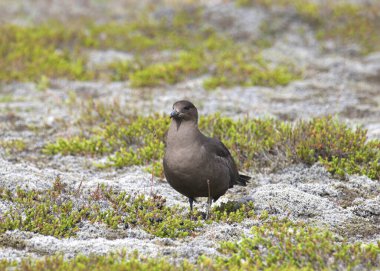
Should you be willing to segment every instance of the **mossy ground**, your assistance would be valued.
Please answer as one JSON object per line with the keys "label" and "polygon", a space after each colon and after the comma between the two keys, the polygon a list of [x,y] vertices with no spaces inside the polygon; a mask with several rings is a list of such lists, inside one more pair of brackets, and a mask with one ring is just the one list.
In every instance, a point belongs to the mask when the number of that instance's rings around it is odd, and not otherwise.
{"label": "mossy ground", "polygon": [[[54,182],[52,189],[41,191],[19,189],[15,191],[1,188],[0,200],[11,209],[0,215],[0,233],[16,229],[59,238],[76,237],[82,222],[100,223],[108,229],[123,233],[129,228],[137,228],[159,237],[187,240],[200,235],[209,223],[241,225],[243,221],[257,222],[250,235],[214,245],[219,248],[220,256],[204,256],[191,263],[176,259],[152,258],[128,252],[104,256],[78,256],[69,260],[60,255],[38,260],[24,259],[20,264],[10,261],[0,261],[0,269],[21,270],[145,270],[149,269],[168,270],[319,270],[376,269],[380,260],[379,245],[352,244],[335,236],[330,232],[300,223],[269,217],[267,212],[256,213],[253,204],[239,205],[229,202],[213,209],[212,216],[205,221],[203,212],[195,211],[191,217],[187,208],[167,205],[164,197],[157,195],[151,197],[117,191],[102,185],[86,194],[78,190],[69,190],[58,177]],[[85,20],[68,25],[56,22],[26,26],[2,24],[0,40],[0,79],[2,83],[34,81],[41,93],[51,87],[55,79],[116,81],[127,80],[133,88],[147,88],[170,85],[192,78],[207,75],[203,87],[208,88],[258,85],[272,87],[286,84],[302,77],[302,73],[293,62],[274,65],[261,56],[262,49],[271,45],[272,40],[262,33],[257,40],[243,41],[224,35],[209,27],[205,27],[202,7],[174,11],[174,15],[158,19],[144,14],[126,22],[103,22],[99,24]],[[219,114],[211,114],[200,119],[201,130],[207,135],[219,137],[229,148],[242,170],[277,170],[286,165],[300,162],[311,165],[319,161],[335,176],[345,179],[346,175],[363,174],[377,181],[380,177],[380,141],[367,139],[366,131],[362,128],[352,129],[333,117],[315,118],[293,124],[272,119],[232,119]],[[39,126],[28,121],[23,130],[38,137],[38,147],[20,136],[1,138],[0,146],[6,157],[38,156],[40,166],[57,154],[89,157],[104,161],[95,165],[100,170],[109,167],[121,168],[136,165],[145,166],[157,176],[163,177],[161,163],[164,148],[163,139],[170,119],[165,115],[153,115],[143,116],[130,113],[118,103],[111,104],[91,101],[85,103],[75,123],[58,120]],[[282,1],[250,1],[268,8],[275,5],[293,9],[299,18],[311,25],[320,40],[332,39],[341,44],[359,43],[364,54],[379,49],[377,22],[362,14],[377,14],[376,6],[365,6],[330,4],[324,8],[310,2]],[[90,66],[87,51],[112,49],[133,54],[133,60]],[[357,233],[373,237],[378,228],[367,221],[369,226],[358,220],[339,229],[337,233],[343,236]],[[4,117],[11,122],[15,131],[21,127],[23,119],[7,108],[9,115]],[[0,98],[0,104],[6,104],[25,100],[20,95],[6,94]],[[80,100],[71,91],[66,106],[72,107],[74,116]],[[342,207],[351,206],[354,198],[366,196],[359,193],[343,199]],[[75,132],[70,137],[63,133],[69,126]],[[57,155],[57,164],[65,159]]]}
{"label": "mossy ground", "polygon": [[[201,118],[199,124],[200,130],[209,136],[220,138],[231,151],[240,169],[245,170],[260,169],[264,168],[279,169],[285,165],[301,162],[310,165],[320,161],[332,174],[343,178],[347,175],[357,174],[364,175],[376,180],[380,179],[380,144],[378,140],[367,141],[366,130],[359,127],[355,129],[350,128],[333,117],[316,118],[310,121],[300,121],[293,125],[289,123],[272,119],[244,119],[236,121],[216,114]],[[157,176],[163,176],[161,161],[164,153],[164,137],[171,119],[164,115],[155,115],[144,117],[125,114],[116,102],[111,110],[101,103],[90,102],[82,109],[83,115],[78,119],[78,124],[81,130],[79,135],[67,138],[59,138],[54,142],[46,144],[43,150],[45,154],[53,155],[59,153],[66,155],[76,155],[107,156],[107,162],[97,165],[101,167],[121,167],[135,165],[147,166]]]}
{"label": "mossy ground", "polygon": [[316,30],[317,37],[322,40],[335,40],[342,46],[349,44],[356,44],[360,46],[363,55],[380,49],[380,23],[378,19],[380,14],[380,6],[378,2],[374,1],[366,4],[358,3],[354,3],[346,1],[331,1],[325,2],[321,1],[283,0],[239,0],[235,2],[240,6],[261,6],[267,8],[280,7],[286,10],[292,10],[298,15],[300,19],[306,22]]}
{"label": "mossy ground", "polygon": [[[0,30],[3,34],[0,38],[0,54],[4,56],[0,64],[0,82],[25,81],[43,82],[47,79],[62,78],[81,80],[130,80],[132,87],[147,87],[168,85],[202,75],[209,75],[204,84],[205,89],[213,89],[220,86],[227,87],[239,85],[246,86],[256,85],[265,86],[285,85],[294,80],[301,78],[303,72],[297,69],[295,63],[290,62],[276,66],[260,57],[261,48],[270,45],[270,39],[265,31],[257,38],[248,42],[237,41],[228,36],[222,35],[207,25],[201,7],[191,6],[175,10],[173,17],[153,18],[146,9],[133,19],[123,22],[109,22],[98,24],[85,19],[73,23],[68,27],[63,23],[56,21],[28,26],[20,26],[6,23],[0,26]],[[299,17],[311,25],[315,30],[317,37],[324,40],[332,39],[343,45],[355,43],[360,45],[363,53],[375,51],[380,48],[378,15],[379,17],[380,8],[378,4],[362,5],[352,4],[342,1],[324,6],[312,1],[279,1],[256,0],[252,1],[236,1],[241,6],[259,5],[268,8],[275,6],[295,10]],[[92,49],[103,50],[111,49],[132,53],[134,58],[128,61],[117,61],[93,67],[88,65],[87,52]],[[156,58],[160,53],[167,54],[169,51],[170,58]],[[263,43],[262,40],[269,40],[269,43]]]}
{"label": "mossy ground", "polygon": [[260,226],[253,227],[251,231],[252,237],[244,237],[241,241],[222,242],[219,248],[221,255],[216,257],[201,256],[196,263],[191,263],[186,260],[173,264],[168,258],[152,258],[140,256],[136,253],[127,254],[126,252],[116,253],[105,256],[78,256],[73,259],[66,260],[61,256],[47,257],[41,260],[35,260],[25,259],[19,264],[4,260],[0,262],[0,266],[4,269],[13,267],[17,270],[134,270],[264,270],[347,270],[355,268],[370,270],[377,270],[380,257],[380,243],[371,245],[355,244],[350,244],[345,241],[337,241],[334,235],[327,231],[298,223],[294,223],[286,220],[268,219]]}
{"label": "mossy ground", "polygon": [[5,151],[7,154],[14,153],[18,153],[26,150],[27,147],[25,141],[22,139],[11,139],[7,140],[0,140],[0,147],[5,150]]}
{"label": "mossy ground", "polygon": [[61,181],[58,176],[50,190],[42,191],[27,191],[19,189],[14,193],[9,190],[1,188],[0,193],[0,199],[7,202],[12,203],[12,208],[0,216],[0,233],[10,230],[18,229],[61,238],[75,236],[81,222],[86,221],[93,223],[103,223],[114,230],[136,227],[142,228],[147,232],[159,237],[179,238],[199,234],[200,229],[207,223],[216,222],[235,223],[254,216],[252,204],[242,205],[225,204],[213,210],[212,215],[205,220],[204,215],[196,210],[190,214],[184,209],[177,206],[167,207],[165,203],[166,199],[158,195],[147,197],[137,194],[129,195],[124,192],[118,192],[104,186],[99,186],[88,195],[84,194],[80,191],[69,191]]}
{"label": "mossy ground", "polygon": [[[0,261],[0,269],[19,270],[110,270],[144,270],[148,269],[167,270],[329,270],[345,270],[355,268],[370,270],[377,270],[380,257],[380,243],[371,244],[351,243],[327,230],[310,226],[302,222],[293,222],[287,219],[278,219],[264,211],[259,214],[254,213],[252,204],[240,205],[229,203],[213,209],[211,216],[206,221],[197,210],[191,215],[177,207],[167,207],[163,197],[156,195],[149,198],[137,195],[129,195],[101,186],[89,194],[82,194],[81,190],[70,191],[57,177],[49,191],[26,191],[19,189],[15,192],[2,188],[0,195],[2,201],[12,202],[13,207],[1,217],[1,231],[18,229],[62,238],[75,236],[81,222],[102,223],[113,229],[124,230],[134,227],[141,228],[150,233],[159,237],[182,238],[192,238],[201,233],[204,226],[209,223],[240,223],[244,220],[257,221],[248,236],[242,236],[239,240],[225,241],[217,244],[219,255],[211,256],[202,255],[194,262],[183,260],[174,262],[169,258],[156,258],[138,255],[137,252],[116,252],[103,256],[90,256],[78,255],[72,259],[67,259],[60,255],[51,256],[41,259],[23,259],[20,263],[4,260]],[[19,247],[24,245],[19,242],[11,245]]]}
{"label": "mossy ground", "polygon": [[[221,36],[213,29],[206,26],[202,13],[202,8],[188,7],[183,9],[177,9],[174,16],[170,18],[155,19],[143,12],[133,20],[122,23],[110,22],[99,25],[85,20],[79,23],[68,26],[58,22],[51,22],[43,24],[24,27],[10,24],[1,24],[0,30],[3,34],[0,38],[0,54],[4,56],[0,64],[0,81],[6,82],[19,81],[25,81],[46,82],[46,79],[59,78],[78,80],[130,80],[131,87],[148,87],[174,84],[189,78],[207,74],[211,74],[211,78],[205,82],[205,88],[210,89],[220,86],[243,85],[261,85],[266,86],[285,85],[301,76],[301,72],[284,65],[276,67],[258,57],[260,50],[259,40],[255,44],[239,44],[230,38]],[[127,61],[117,61],[93,67],[89,67],[86,53],[89,49],[106,50],[112,49],[134,54],[133,60]],[[169,54],[170,58],[156,58],[160,53]],[[245,54],[232,54],[228,52],[238,52],[245,48]],[[216,63],[217,69],[210,69]],[[226,68],[225,63],[230,63]]]}

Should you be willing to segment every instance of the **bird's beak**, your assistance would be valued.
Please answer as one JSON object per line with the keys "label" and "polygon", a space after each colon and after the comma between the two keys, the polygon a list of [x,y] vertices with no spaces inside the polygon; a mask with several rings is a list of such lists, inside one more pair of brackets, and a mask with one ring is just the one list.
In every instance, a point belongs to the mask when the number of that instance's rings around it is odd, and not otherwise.
{"label": "bird's beak", "polygon": [[178,118],[178,117],[180,113],[178,111],[174,110],[173,110],[170,115],[170,118]]}

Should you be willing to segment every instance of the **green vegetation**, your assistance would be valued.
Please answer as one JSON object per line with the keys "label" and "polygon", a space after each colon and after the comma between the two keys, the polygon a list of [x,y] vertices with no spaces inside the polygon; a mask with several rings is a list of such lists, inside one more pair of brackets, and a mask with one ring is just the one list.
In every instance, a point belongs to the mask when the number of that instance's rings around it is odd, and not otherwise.
{"label": "green vegetation", "polygon": [[[310,121],[301,121],[292,126],[291,124],[271,119],[246,119],[235,121],[217,114],[201,118],[199,124],[200,128],[205,134],[220,138],[231,151],[241,169],[247,169],[268,167],[274,169],[288,164],[302,162],[310,165],[320,161],[332,173],[343,178],[348,174],[357,174],[366,175],[373,179],[380,179],[380,141],[374,140],[367,142],[366,131],[360,128],[352,129],[330,117],[316,118]],[[66,155],[78,155],[107,156],[108,161],[99,167],[121,167],[133,165],[146,165],[157,176],[162,176],[162,170],[161,163],[164,151],[164,136],[169,124],[170,120],[167,116],[156,115],[146,117],[124,114],[116,102],[109,110],[104,104],[91,102],[84,108],[82,116],[77,123],[81,129],[81,135],[66,138],[58,138],[56,142],[47,144],[44,148],[44,153],[51,155],[59,153]]]}
{"label": "green vegetation", "polygon": [[14,102],[15,100],[13,96],[14,95],[4,95],[0,96],[0,103],[7,103]]}
{"label": "green vegetation", "polygon": [[165,63],[159,63],[148,66],[147,67],[136,72],[130,75],[131,85],[135,87],[146,87],[159,85],[166,84],[173,84],[183,80],[186,76],[198,74],[205,71],[206,67],[204,61],[201,57],[201,54],[195,53],[182,53],[176,60],[171,62]]}
{"label": "green vegetation", "polygon": [[330,172],[342,177],[346,174],[361,174],[366,175],[373,179],[380,179],[380,142],[376,140],[366,142],[366,130],[359,128],[353,130],[345,125],[330,117],[316,118],[310,121],[300,121],[293,126],[288,123],[270,119],[263,120],[257,119],[247,119],[236,121],[216,115],[201,119],[200,128],[211,136],[215,136],[221,139],[232,152],[240,167],[247,169],[254,167],[258,168],[265,167],[274,167],[285,164],[302,162],[310,165],[318,161],[325,165]]}
{"label": "green vegetation", "polygon": [[298,224],[285,220],[270,219],[266,221],[260,226],[252,227],[252,237],[246,237],[238,241],[225,242],[220,245],[220,257],[199,256],[197,263],[191,263],[186,260],[174,264],[165,258],[152,258],[141,256],[136,252],[128,254],[124,252],[114,253],[104,256],[78,256],[67,261],[61,256],[52,256],[39,260],[25,259],[19,264],[4,260],[0,262],[0,269],[15,268],[11,270],[137,270],[350,270],[354,269],[377,270],[380,257],[380,243],[365,245],[359,243],[351,244],[345,241],[338,243],[332,233],[298,223]]}
{"label": "green vegetation", "polygon": [[144,117],[125,114],[118,104],[116,103],[110,108],[103,104],[91,102],[84,109],[78,124],[82,129],[83,135],[77,136],[70,138],[59,138],[55,143],[47,144],[42,152],[52,155],[59,153],[66,155],[108,155],[108,162],[98,166],[103,167],[115,166],[120,167],[135,165],[151,165],[155,172],[158,176],[162,175],[161,160],[164,153],[164,146],[163,139],[170,121],[170,119],[157,115],[149,117]]}
{"label": "green vegetation", "polygon": [[6,153],[11,154],[21,152],[26,150],[26,144],[24,140],[20,139],[12,139],[8,140],[0,140],[0,148],[2,148],[4,149]]}
{"label": "green vegetation", "polygon": [[10,230],[18,229],[58,237],[72,237],[79,230],[78,226],[82,221],[97,222],[103,223],[114,230],[132,227],[139,227],[156,236],[175,238],[185,237],[191,234],[195,234],[203,227],[204,223],[219,222],[231,223],[240,222],[247,218],[254,216],[252,204],[242,205],[228,204],[214,209],[209,219],[204,222],[202,214],[195,210],[190,216],[187,210],[179,207],[166,207],[164,198],[158,195],[147,197],[140,195],[128,195],[124,192],[116,192],[101,185],[89,195],[84,195],[76,191],[68,191],[58,176],[51,189],[46,191],[26,191],[19,189],[14,194],[9,190],[0,187],[0,199],[14,203],[12,208],[0,217],[0,233]]}
{"label": "green vegetation", "polygon": [[300,159],[303,163],[311,164],[317,161],[321,162],[330,172],[339,176],[344,177],[346,174],[351,175],[355,174],[364,175],[376,180],[380,180],[380,140],[374,140],[367,142],[366,130],[359,128],[353,130],[333,119],[329,118],[316,119],[307,123],[301,123],[294,131],[294,135],[298,143],[292,151],[296,151],[294,155]]}
{"label": "green vegetation", "polygon": [[[17,81],[32,81],[37,82],[38,89],[44,90],[48,87],[50,78],[65,78],[75,80],[130,80],[132,87],[150,87],[177,83],[185,79],[211,73],[211,78],[205,82],[205,87],[209,89],[219,86],[250,85],[260,85],[267,86],[284,85],[299,77],[299,71],[283,66],[269,68],[270,64],[257,57],[263,42],[258,41],[253,44],[239,44],[230,38],[223,37],[214,30],[204,26],[201,8],[185,8],[176,10],[173,18],[154,19],[144,12],[133,20],[122,23],[111,22],[100,24],[85,21],[67,26],[57,22],[50,22],[42,25],[26,26],[19,26],[8,24],[0,25],[0,54],[3,58],[0,62],[0,81],[6,82]],[[98,66],[88,65],[87,52],[92,49],[101,50],[113,49],[134,54],[134,59],[127,61],[117,61]],[[228,53],[241,51],[244,47],[244,55]],[[217,69],[211,72],[211,67],[216,64]]]}
{"label": "green vegetation", "polygon": [[[256,215],[252,203],[242,204],[229,202],[213,208],[209,218],[196,209],[192,214],[185,208],[166,205],[166,199],[159,195],[144,196],[139,194],[129,194],[100,185],[88,194],[81,192],[81,183],[77,191],[70,190],[57,176],[50,189],[41,191],[17,189],[13,191],[0,186],[0,201],[10,208],[0,214],[0,235],[9,230],[19,230],[62,238],[75,237],[83,223],[101,223],[113,233],[122,234],[129,228],[137,228],[158,237],[171,238],[190,238],[201,234],[207,224],[251,222],[254,226],[249,236],[220,244],[218,256],[202,256],[195,262],[145,257],[129,251],[100,256],[78,256],[70,260],[61,255],[50,256],[43,259],[25,259],[18,263],[0,259],[0,270],[259,270],[350,270],[379,268],[380,256],[380,243],[368,245],[359,243],[352,244],[328,231],[297,222],[276,219],[264,211]],[[108,22],[99,24],[85,20],[68,25],[56,22],[28,26],[0,24],[0,83],[35,81],[38,90],[43,91],[55,86],[52,79],[61,78],[72,80],[128,80],[131,86],[137,88],[162,86],[205,75],[204,88],[262,85],[272,87],[285,85],[303,76],[292,62],[275,65],[263,59],[261,51],[271,40],[262,32],[258,40],[245,41],[222,35],[204,25],[202,9],[185,7],[159,19],[145,12],[126,22]],[[322,164],[329,172],[343,179],[348,175],[357,174],[365,175],[374,180],[380,180],[380,140],[367,140],[366,130],[360,128],[353,129],[330,116],[303,121],[292,124],[272,119],[233,119],[216,114],[203,117],[199,120],[200,129],[207,135],[220,138],[231,151],[241,170],[278,169],[293,163]],[[83,106],[81,114],[72,130],[79,132],[69,137],[57,137],[43,146],[41,159],[57,154],[88,156],[104,162],[94,165],[99,168],[115,167],[120,168],[133,165],[145,166],[155,176],[163,177],[162,162],[164,151],[164,139],[170,120],[167,115],[140,116],[115,103],[111,105],[91,101]],[[264,0],[238,0],[240,5],[260,5],[265,8],[280,7],[284,12],[290,10],[315,29],[319,39],[333,39],[343,44],[359,43],[365,53],[380,49],[379,15],[380,7],[377,3],[364,6],[337,1],[324,1],[323,6],[316,1]],[[135,57],[131,60],[89,66],[87,53],[92,50],[105,50],[110,49],[131,53]],[[35,126],[35,122],[19,128],[36,132],[35,137],[44,140],[64,131],[66,117],[51,125]],[[17,139],[0,139],[0,152],[8,154],[28,154],[28,141]],[[333,231],[343,236],[358,235],[358,231],[373,235],[377,227],[367,228],[359,221]],[[72,90],[65,103],[74,113],[80,102]],[[351,203],[342,206],[352,206],[352,198],[365,192],[349,191],[343,199]],[[0,104],[18,101],[11,95],[2,95]],[[18,118],[12,111],[7,117],[13,125]],[[13,247],[2,239],[1,245]],[[57,102],[65,95],[57,94]]]}
{"label": "green vegetation", "polygon": [[199,234],[205,223],[223,222],[228,223],[239,223],[247,218],[256,220],[260,225],[252,228],[250,237],[244,237],[239,241],[222,242],[219,249],[221,255],[213,258],[201,256],[195,264],[184,262],[175,265],[163,258],[148,258],[126,253],[87,257],[79,256],[70,260],[64,260],[60,255],[34,261],[26,259],[19,264],[7,261],[0,261],[0,270],[13,266],[18,270],[56,270],[90,270],[97,269],[118,270],[123,267],[130,266],[135,270],[144,270],[144,268],[167,268],[164,270],[192,270],[196,269],[207,270],[261,270],[266,269],[284,270],[304,268],[306,270],[323,270],[350,269],[358,266],[368,269],[376,268],[380,257],[380,243],[373,245],[352,244],[345,241],[338,241],[331,232],[312,227],[300,222],[296,223],[271,217],[264,211],[259,217],[253,214],[253,204],[241,205],[231,202],[213,208],[211,216],[208,220],[202,220],[202,214],[197,211],[185,216],[186,211],[178,207],[166,207],[164,198],[158,195],[147,198],[140,195],[127,195],[99,185],[90,195],[85,195],[79,191],[69,191],[58,176],[49,191],[26,191],[19,189],[15,192],[1,188],[0,193],[0,200],[12,202],[13,208],[0,217],[0,232],[17,229],[61,237],[74,236],[79,229],[81,221],[100,222],[115,230],[120,230],[132,227],[140,227],[150,233],[160,237],[179,238]]}
{"label": "green vegetation", "polygon": [[54,188],[48,191],[39,192],[37,191],[26,191],[18,189],[15,195],[9,190],[0,187],[0,199],[12,202],[14,205],[10,210],[4,213],[0,219],[0,232],[17,229],[40,233],[46,235],[50,235],[58,237],[68,237],[74,234],[77,229],[76,225],[81,221],[81,218],[86,216],[89,212],[88,206],[79,210],[74,209],[73,201],[69,200],[62,201],[60,197],[65,188],[57,177],[54,183]]}
{"label": "green vegetation", "polygon": [[[205,79],[204,86],[207,90],[221,86],[228,87],[239,85],[247,86],[256,85],[268,86],[285,85],[301,76],[293,63],[286,63],[275,66],[259,57],[261,48],[269,45],[265,33],[256,40],[248,42],[237,42],[228,37],[223,37],[214,30],[205,26],[201,8],[187,8],[176,9],[173,17],[155,19],[149,15],[149,11],[144,11],[133,19],[123,23],[110,22],[99,24],[84,20],[68,26],[58,22],[51,22],[39,25],[23,26],[4,24],[0,26],[1,35],[0,40],[0,82],[21,81],[36,81],[40,89],[44,89],[51,78],[65,78],[75,80],[130,80],[133,87],[149,87],[176,83],[191,77],[209,74],[211,78]],[[317,37],[324,39],[334,39],[342,44],[356,43],[362,46],[363,54],[380,49],[379,17],[380,7],[377,3],[365,5],[354,4],[343,1],[323,3],[313,1],[238,0],[238,5],[260,5],[266,8],[277,6],[293,10],[304,20],[316,29]],[[88,66],[87,52],[92,49],[103,50],[113,49],[134,54],[134,59],[129,61],[118,61],[94,67]]]}
{"label": "green vegetation", "polygon": [[373,245],[350,244],[346,242],[338,243],[331,232],[322,230],[305,225],[284,220],[280,221],[276,219],[271,219],[260,226],[256,226],[252,228],[253,237],[246,237],[238,242],[224,242],[221,246],[221,251],[225,256],[217,259],[217,263],[225,269],[232,270],[253,270],[271,270],[298,270],[301,268],[304,270],[338,270],[336,269],[348,270],[360,266],[365,269],[377,269],[380,258],[380,243]]}
{"label": "green vegetation", "polygon": [[357,4],[346,1],[328,1],[326,2],[295,0],[237,0],[237,5],[244,6],[259,5],[269,9],[274,6],[294,10],[297,15],[303,20],[308,23],[317,30],[317,37],[324,40],[329,39],[337,40],[341,44],[345,44],[354,43],[360,45],[364,54],[375,51],[380,50],[380,22],[378,19],[380,15],[380,7],[379,3],[374,1],[370,3]]}
{"label": "green vegetation", "polygon": [[[0,227],[1,232],[17,229],[39,233],[45,235],[50,235],[58,237],[66,237],[73,236],[78,230],[78,226],[81,221],[101,222],[114,229],[119,227],[124,228],[139,226],[144,228],[146,231],[161,237],[185,237],[197,227],[201,226],[200,222],[190,220],[181,215],[179,208],[169,208],[164,206],[164,200],[158,197],[151,199],[146,199],[142,196],[133,197],[124,193],[118,194],[112,194],[112,191],[107,191],[102,187],[92,195],[95,199],[88,198],[83,203],[78,206],[75,200],[65,199],[59,196],[55,190],[45,191],[41,193],[35,191],[27,192],[20,190],[17,191],[17,196],[9,199],[17,206],[5,213],[1,220]],[[3,191],[3,197],[9,196],[9,191]],[[102,208],[105,203],[109,207],[105,210]]]}
{"label": "green vegetation", "polygon": [[77,52],[69,50],[68,46],[70,41],[75,41],[77,33],[70,31],[63,26],[58,24],[29,27],[23,27],[14,25],[2,24],[0,28],[1,35],[0,40],[0,53],[1,57],[0,66],[0,81],[24,81],[31,80],[38,81],[42,76],[53,77],[64,77],[70,79],[78,79],[83,80],[91,78],[85,67],[86,60]]}
{"label": "green vegetation", "polygon": [[[238,52],[234,52],[232,56],[225,56],[218,60],[216,64],[216,68],[211,77],[204,81],[204,87],[207,89],[213,89],[220,86],[229,87],[238,85],[247,86],[270,86],[270,87],[286,85],[291,82],[299,78],[300,76],[296,71],[292,71],[289,67],[280,65],[274,68],[270,68],[267,63],[257,56],[255,60],[249,61],[244,60],[244,56]],[[248,56],[252,58],[252,55]]]}
{"label": "green vegetation", "polygon": [[268,66],[268,63],[262,59],[261,55],[256,55],[246,51],[243,47],[238,50],[231,50],[219,56],[216,62],[216,67],[211,77],[205,80],[204,85],[205,89],[213,89],[220,86],[229,87],[238,85],[247,86],[252,86],[256,85],[273,87],[279,85],[286,85],[290,82],[300,78],[300,72],[298,72],[290,65],[279,65],[273,68]]}

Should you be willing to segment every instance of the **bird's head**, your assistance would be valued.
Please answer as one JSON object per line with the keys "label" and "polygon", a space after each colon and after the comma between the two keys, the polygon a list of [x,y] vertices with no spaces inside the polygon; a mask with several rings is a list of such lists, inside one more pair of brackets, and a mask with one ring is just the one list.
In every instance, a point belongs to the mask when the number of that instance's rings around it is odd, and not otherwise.
{"label": "bird's head", "polygon": [[170,115],[171,118],[176,120],[183,121],[192,121],[197,123],[198,119],[198,112],[196,107],[190,102],[185,100],[180,100],[182,101],[178,101],[173,104],[173,110]]}

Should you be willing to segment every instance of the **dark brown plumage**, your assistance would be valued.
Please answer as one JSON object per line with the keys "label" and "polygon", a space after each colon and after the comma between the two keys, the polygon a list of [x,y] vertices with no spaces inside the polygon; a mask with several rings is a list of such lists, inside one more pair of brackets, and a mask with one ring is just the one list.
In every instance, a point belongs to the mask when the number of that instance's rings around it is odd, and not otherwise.
{"label": "dark brown plumage", "polygon": [[245,186],[250,177],[239,174],[235,163],[229,151],[221,141],[215,138],[211,138],[207,137],[200,132],[198,128],[198,112],[195,106],[191,102],[182,100],[174,103],[171,115],[172,121],[166,137],[166,148],[163,163],[165,176],[170,185],[179,192],[189,198],[191,211],[196,197],[209,197],[209,206],[211,206],[211,200],[216,201],[220,196],[224,195],[227,190],[235,185],[240,185]]}

